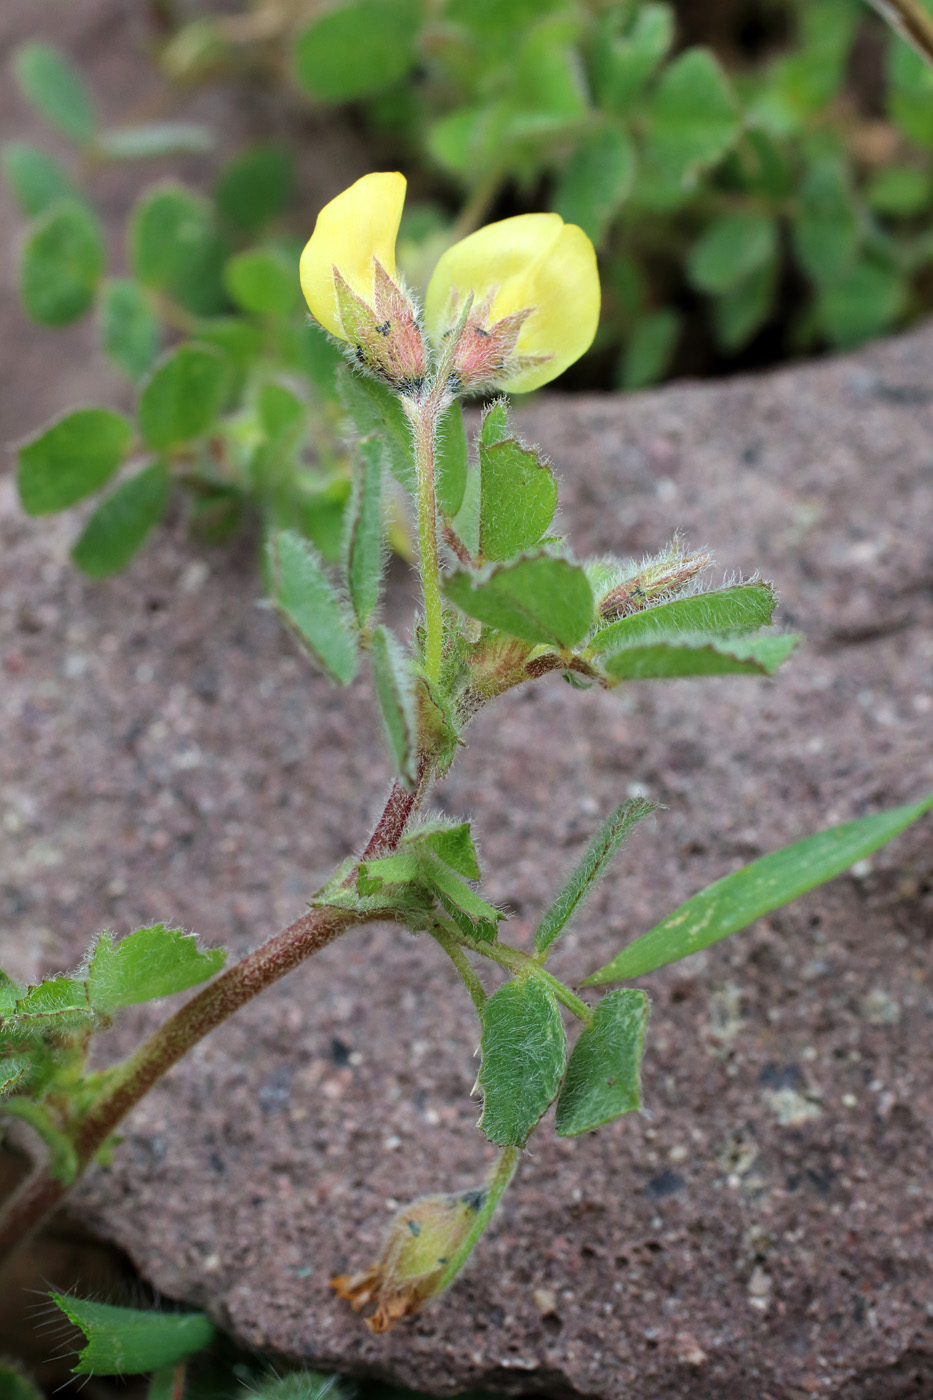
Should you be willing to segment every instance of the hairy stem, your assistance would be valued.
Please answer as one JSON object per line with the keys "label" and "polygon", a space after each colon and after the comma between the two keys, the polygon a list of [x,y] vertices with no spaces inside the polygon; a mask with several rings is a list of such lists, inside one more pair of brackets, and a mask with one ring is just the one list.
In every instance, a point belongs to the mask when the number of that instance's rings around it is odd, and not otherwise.
{"label": "hairy stem", "polygon": [[513,1146],[504,1148],[485,1185],[484,1199],[471,1229],[461,1245],[452,1256],[437,1285],[438,1294],[447,1288],[467,1261],[475,1246],[485,1230],[515,1172],[518,1162],[520,1148]]}
{"label": "hairy stem", "polygon": [[446,929],[438,924],[430,929],[431,934],[448,955],[461,977],[478,1012],[481,1017],[487,1001],[486,993],[476,972],[466,957],[459,943]]}
{"label": "hairy stem", "polygon": [[435,459],[436,435],[441,414],[450,404],[455,393],[452,389],[453,371],[459,346],[473,302],[472,292],[462,306],[457,323],[452,330],[424,398],[403,398],[402,403],[412,428],[416,474],[420,564],[425,614],[425,672],[429,681],[435,683],[439,680],[443,651],[443,607],[440,589],[440,563],[438,546]]}
{"label": "hairy stem", "polygon": [[[172,1016],[127,1059],[107,1074],[105,1088],[77,1126],[72,1139],[77,1161],[76,1179],[82,1174],[128,1112],[200,1040],[252,998],[349,929],[362,924],[392,917],[391,909],[366,913],[327,906],[314,908],[213,980]],[[48,1166],[41,1166],[13,1193],[0,1210],[0,1263],[35,1230],[66,1195],[71,1184],[55,1178]],[[395,784],[366,849],[367,853],[392,851],[401,839],[407,823],[420,802],[429,779],[429,764],[424,763],[416,791],[409,792]]]}
{"label": "hairy stem", "polygon": [[439,410],[438,395],[433,391],[427,399],[412,405],[409,410],[412,424],[416,473],[420,568],[422,580],[425,620],[425,669],[428,680],[435,683],[439,680],[442,660],[442,603],[440,590],[435,469],[435,440]]}
{"label": "hairy stem", "polygon": [[573,993],[557,978],[543,967],[534,957],[510,945],[469,938],[451,927],[447,932],[447,936],[463,947],[487,957],[514,972],[530,975],[548,986],[557,1000],[563,1004],[580,1020],[588,1026],[593,1021],[593,1010],[584,1001]]}
{"label": "hairy stem", "polygon": [[410,790],[395,781],[382,814],[360,858],[365,861],[393,851],[403,836],[409,821],[419,808],[431,779],[430,763],[423,755],[420,761],[416,786]]}

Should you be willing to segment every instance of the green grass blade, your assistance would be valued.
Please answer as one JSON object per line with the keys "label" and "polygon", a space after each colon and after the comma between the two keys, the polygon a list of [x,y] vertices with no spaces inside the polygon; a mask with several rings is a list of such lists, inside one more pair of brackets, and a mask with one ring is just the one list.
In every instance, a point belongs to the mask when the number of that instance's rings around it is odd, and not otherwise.
{"label": "green grass blade", "polygon": [[750,925],[753,921],[842,873],[855,862],[865,858],[933,808],[933,793],[921,800],[822,831],[772,853],[713,883],[584,980],[583,985],[595,985],[638,977],[676,961]]}

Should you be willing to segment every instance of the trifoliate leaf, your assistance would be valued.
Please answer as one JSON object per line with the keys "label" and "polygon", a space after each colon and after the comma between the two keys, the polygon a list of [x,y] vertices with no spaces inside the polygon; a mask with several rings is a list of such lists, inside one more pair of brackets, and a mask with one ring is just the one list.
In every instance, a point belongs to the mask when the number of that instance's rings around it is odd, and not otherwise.
{"label": "trifoliate leaf", "polygon": [[199,950],[194,935],[158,924],[137,930],[115,944],[109,931],[102,933],[92,951],[88,968],[87,995],[93,1010],[109,1016],[118,1008],[144,1002],[185,990],[208,979],[224,965],[226,954],[223,949]]}
{"label": "trifoliate leaf", "polygon": [[482,1013],[482,1064],[477,1081],[483,1093],[483,1109],[479,1125],[489,1140],[501,1146],[521,1146],[558,1093],[566,1055],[566,1036],[557,1003],[549,988],[531,976],[509,981],[489,998]]}
{"label": "trifoliate leaf", "polygon": [[618,1117],[641,1107],[640,1071],[649,1011],[648,998],[643,991],[626,988],[610,993],[602,999],[594,1011],[592,1023],[583,1030],[570,1056],[556,1107],[556,1127],[559,1136],[570,1137],[599,1128]]}

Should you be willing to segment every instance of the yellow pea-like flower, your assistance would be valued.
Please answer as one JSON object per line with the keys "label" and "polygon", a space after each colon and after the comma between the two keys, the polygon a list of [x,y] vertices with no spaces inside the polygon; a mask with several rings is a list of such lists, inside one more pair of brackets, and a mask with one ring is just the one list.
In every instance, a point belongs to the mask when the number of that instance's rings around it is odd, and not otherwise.
{"label": "yellow pea-like flower", "polygon": [[425,307],[427,329],[436,343],[456,319],[457,311],[471,291],[487,331],[510,316],[524,316],[513,351],[518,367],[498,380],[501,388],[524,393],[555,379],[587,350],[594,339],[600,312],[600,289],[595,253],[589,238],[578,226],[565,224],[554,212],[520,215],[483,227],[444,252],[428,285]]}
{"label": "yellow pea-like flower", "polygon": [[[600,307],[600,289],[594,248],[583,230],[552,213],[520,215],[485,227],[455,244],[442,255],[428,285],[425,307],[426,329],[439,350],[470,294],[474,300],[453,367],[464,389],[494,387],[526,393],[557,377],[587,350],[595,337]],[[301,285],[312,315],[333,335],[354,345],[358,360],[369,370],[410,392],[419,388],[425,363],[413,307],[398,278],[394,253],[407,185],[403,175],[395,172],[365,175],[324,207],[299,263]]]}
{"label": "yellow pea-like flower", "polygon": [[341,319],[334,273],[335,267],[353,293],[368,305],[374,306],[376,297],[376,262],[380,264],[390,279],[397,280],[395,250],[406,190],[406,180],[398,171],[365,175],[328,203],[319,213],[314,231],[301,256],[299,274],[303,292],[312,315],[331,334],[342,340],[350,339]]}

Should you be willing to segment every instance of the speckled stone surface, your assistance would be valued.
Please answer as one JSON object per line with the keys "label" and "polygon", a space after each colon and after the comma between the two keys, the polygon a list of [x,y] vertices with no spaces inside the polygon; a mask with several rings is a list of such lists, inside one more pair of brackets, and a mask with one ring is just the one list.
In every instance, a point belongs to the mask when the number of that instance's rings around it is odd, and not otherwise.
{"label": "speckled stone surface", "polygon": [[[613,1399],[928,1396],[933,1379],[930,1191],[933,846],[927,822],[859,869],[706,954],[645,980],[655,1002],[645,1070],[646,1114],[562,1143],[544,1125],[473,1268],[440,1304],[387,1338],[375,1339],[327,1291],[329,1273],[366,1262],[396,1201],[476,1181],[488,1159],[470,1097],[476,1037],[469,1004],[434,946],[387,928],[350,935],[203,1044],[134,1114],[114,1163],[80,1188],[74,1207],[168,1295],[203,1305],[245,1341],[321,1364],[449,1393],[476,1386]],[[710,879],[809,830],[917,796],[933,783],[933,606],[929,527],[933,515],[931,329],[841,359],[729,384],[677,387],[632,398],[542,399],[519,415],[523,430],[549,450],[563,479],[563,523],[582,551],[652,549],[677,525],[730,569],[761,570],[784,590],[783,619],[809,638],[780,678],[636,685],[623,693],[576,693],[555,679],[512,695],[479,721],[438,805],[476,818],[493,896],[511,908],[508,936],[525,943],[548,894],[603,812],[627,793],[646,792],[668,809],[639,832],[554,962],[568,976],[583,974]],[[161,532],[132,572],[104,586],[81,581],[66,563],[67,525],[24,521],[5,482],[0,630],[4,851],[2,959],[22,975],[69,964],[95,929],[170,918],[240,952],[293,916],[328,866],[363,840],[388,781],[364,681],[340,695],[310,673],[270,614],[255,606],[259,588],[248,547],[204,556],[175,528]],[[403,622],[413,587],[400,567],[393,572],[393,610]]]}
{"label": "speckled stone surface", "polygon": [[[82,1186],[73,1208],[169,1296],[206,1306],[244,1341],[308,1361],[448,1394],[474,1387],[605,1400],[928,1400],[933,1394],[933,1284],[929,1174],[933,1112],[933,837],[928,819],[860,869],[718,948],[645,981],[655,1003],[644,1076],[647,1111],[584,1139],[558,1142],[545,1123],[473,1267],[443,1301],[387,1338],[375,1339],[327,1291],[328,1274],[369,1260],[394,1205],[418,1193],[473,1184],[490,1158],[474,1126],[475,1026],[468,1001],[435,947],[387,928],[353,935],[273,990],[201,1046],[131,1118],[115,1161]],[[492,895],[513,911],[506,936],[526,944],[545,901],[603,813],[628,793],[645,792],[667,808],[638,833],[554,962],[565,976],[582,975],[709,880],[812,829],[915,797],[933,785],[933,327],[856,354],[755,379],[618,398],[543,398],[521,413],[522,430],[550,452],[562,480],[563,525],[582,552],[654,550],[676,528],[714,550],[722,570],[761,571],[783,590],[782,621],[805,632],[808,643],[775,681],[740,678],[577,694],[554,678],[513,696],[478,721],[437,805],[476,818]],[[128,575],[100,586],[78,579],[66,559],[76,522],[23,520],[8,475],[0,481],[0,964],[25,977],[70,965],[96,930],[170,919],[240,953],[294,917],[329,866],[363,841],[389,781],[365,680],[339,695],[310,673],[260,599],[250,545],[206,555],[187,542],[180,521],[160,532]],[[24,327],[12,300],[10,264],[4,269],[0,415],[6,440],[63,406],[120,392],[94,357],[90,325],[52,336]],[[55,11],[56,36],[99,73],[111,116],[143,91],[134,17],[110,0],[85,0]],[[314,146],[325,198],[360,157]],[[35,6],[10,0],[0,20],[0,41],[34,31]],[[391,616],[405,627],[415,589],[402,568],[393,570]],[[125,176],[106,176],[106,206],[118,220],[130,199]],[[127,1046],[152,1015],[138,1012],[113,1036]],[[0,205],[6,246],[17,221]],[[20,112],[7,87],[0,114]]]}

